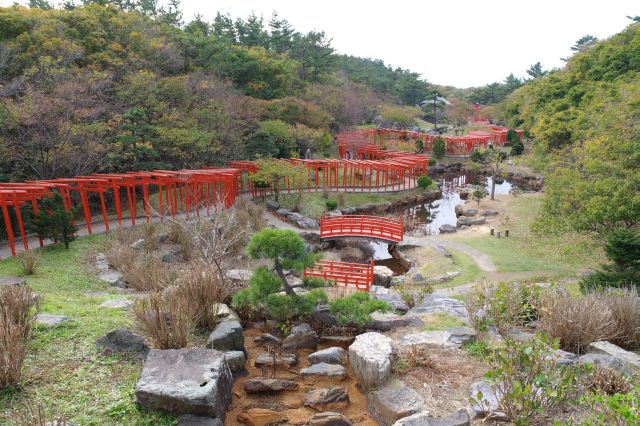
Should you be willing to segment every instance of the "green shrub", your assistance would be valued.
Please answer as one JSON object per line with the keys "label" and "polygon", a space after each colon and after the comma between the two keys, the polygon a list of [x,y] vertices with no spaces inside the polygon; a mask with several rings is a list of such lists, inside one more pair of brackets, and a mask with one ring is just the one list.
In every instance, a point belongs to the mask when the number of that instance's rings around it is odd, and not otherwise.
{"label": "green shrub", "polygon": [[435,158],[439,159],[444,157],[446,153],[446,147],[444,139],[439,136],[434,139],[434,140],[432,148],[433,156],[434,154]]}
{"label": "green shrub", "polygon": [[318,288],[327,287],[328,285],[326,281],[322,278],[308,276],[303,278],[303,286],[307,288]]}
{"label": "green shrub", "polygon": [[524,144],[521,142],[515,142],[511,147],[511,152],[510,150],[511,156],[516,156],[521,155],[524,151]]}
{"label": "green shrub", "polygon": [[[607,395],[603,393],[592,393],[581,399],[583,403],[588,407],[588,413],[587,418],[581,418],[579,424],[591,426],[620,425],[636,425],[639,417],[640,419],[640,386],[636,385],[629,393],[616,393],[612,395]],[[574,423],[565,423],[568,424],[576,424]]]}
{"label": "green shrub", "polygon": [[314,289],[303,295],[299,296],[292,296],[280,294],[271,294],[267,296],[265,305],[267,311],[272,318],[280,322],[284,322],[289,321],[295,318],[304,318],[311,314],[317,304],[322,302],[326,303],[328,300],[326,293],[320,289]]}
{"label": "green shrub", "polygon": [[415,143],[416,145],[416,152],[418,153],[422,153],[424,150],[424,142],[420,139],[416,139]]}
{"label": "green shrub", "polygon": [[516,143],[520,142],[517,132],[513,129],[509,129],[506,134],[506,141],[512,145],[510,146],[514,146]]}
{"label": "green shrub", "polygon": [[39,210],[34,219],[31,229],[44,239],[50,239],[62,242],[68,250],[70,243],[76,238],[75,234],[77,229],[73,222],[73,211],[69,212],[65,209],[62,196],[57,192],[52,195],[44,197],[39,201]]}
{"label": "green shrub", "polygon": [[349,296],[337,299],[333,301],[329,302],[331,312],[335,315],[338,322],[341,326],[355,325],[362,328],[371,322],[371,313],[376,311],[387,312],[392,310],[392,306],[387,302],[375,299],[371,299],[368,293],[364,292],[357,292]]}
{"label": "green shrub", "polygon": [[428,165],[431,166],[435,166],[437,164],[437,160],[434,158],[430,158],[429,163]]}
{"label": "green shrub", "polygon": [[418,177],[417,182],[418,187],[422,189],[426,189],[432,185],[432,181],[430,177],[429,176],[425,174]]}
{"label": "green shrub", "polygon": [[[558,346],[557,341],[552,341],[545,335],[537,334],[530,342],[523,342],[507,339],[503,347],[492,352],[488,359],[490,370],[484,375],[493,391],[498,397],[498,410],[504,413],[515,425],[549,424],[553,417],[579,390],[577,385],[578,377],[574,370],[557,367],[557,356],[553,352]],[[483,396],[481,392],[477,395],[473,395],[471,399],[474,404],[482,405]]]}
{"label": "green shrub", "polygon": [[327,200],[325,203],[327,209],[330,210],[334,210],[336,209],[338,205],[338,201],[336,200]]}

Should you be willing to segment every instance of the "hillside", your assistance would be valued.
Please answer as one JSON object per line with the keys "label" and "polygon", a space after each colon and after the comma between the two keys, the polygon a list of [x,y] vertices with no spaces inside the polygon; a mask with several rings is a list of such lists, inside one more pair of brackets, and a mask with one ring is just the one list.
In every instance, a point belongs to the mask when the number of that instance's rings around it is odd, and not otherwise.
{"label": "hillside", "polygon": [[96,4],[59,10],[13,6],[0,9],[0,141],[0,180],[62,177],[88,173],[160,168],[186,168],[222,164],[231,159],[253,158],[257,155],[286,157],[305,154],[307,147],[318,153],[327,148],[334,131],[372,120],[380,106],[415,102],[423,96],[427,86],[414,72],[389,68],[378,61],[336,55],[324,32],[299,33],[275,13],[268,23],[252,14],[245,20],[219,14],[210,24],[198,18],[184,25],[177,10],[148,10],[146,2],[107,2],[106,6]]}

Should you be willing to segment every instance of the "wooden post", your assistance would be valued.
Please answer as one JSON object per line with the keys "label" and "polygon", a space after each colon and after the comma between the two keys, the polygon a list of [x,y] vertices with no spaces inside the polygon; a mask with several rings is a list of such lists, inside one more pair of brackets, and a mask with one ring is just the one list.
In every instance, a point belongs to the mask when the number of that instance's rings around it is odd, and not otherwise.
{"label": "wooden post", "polygon": [[496,229],[492,228],[490,230],[490,235],[493,236],[494,236],[495,232],[495,230]]}
{"label": "wooden post", "polygon": [[505,230],[504,232],[504,236],[507,237],[509,237],[509,230]]}

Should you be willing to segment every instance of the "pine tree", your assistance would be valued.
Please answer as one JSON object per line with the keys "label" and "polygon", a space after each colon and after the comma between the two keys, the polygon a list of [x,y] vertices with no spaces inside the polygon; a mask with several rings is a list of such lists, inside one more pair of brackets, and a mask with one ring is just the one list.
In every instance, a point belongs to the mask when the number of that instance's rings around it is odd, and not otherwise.
{"label": "pine tree", "polygon": [[76,238],[75,234],[77,229],[73,222],[73,212],[69,212],[65,209],[62,196],[57,192],[52,195],[46,196],[39,201],[39,210],[33,221],[33,230],[43,239],[47,238],[64,243],[66,249],[68,249],[70,243]]}

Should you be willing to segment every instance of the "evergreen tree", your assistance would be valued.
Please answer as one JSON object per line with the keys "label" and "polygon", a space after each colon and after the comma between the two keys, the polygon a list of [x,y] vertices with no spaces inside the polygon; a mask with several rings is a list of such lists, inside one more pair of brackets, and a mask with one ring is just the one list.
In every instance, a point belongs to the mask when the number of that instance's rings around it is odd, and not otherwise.
{"label": "evergreen tree", "polygon": [[65,209],[62,196],[57,192],[52,195],[43,197],[38,203],[39,210],[31,226],[32,230],[38,234],[40,238],[63,242],[67,250],[70,243],[76,238],[75,234],[77,229],[73,222],[73,212],[69,212]]}

